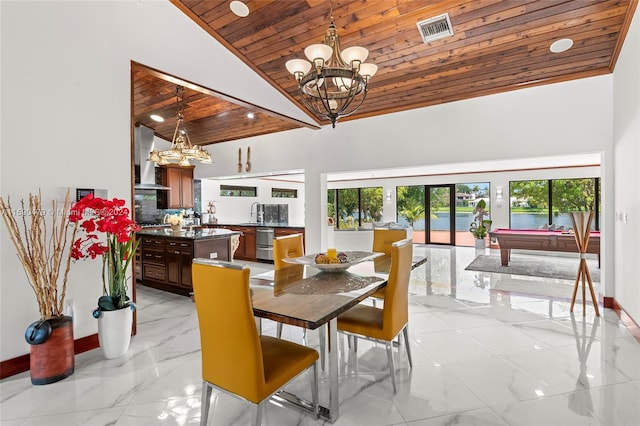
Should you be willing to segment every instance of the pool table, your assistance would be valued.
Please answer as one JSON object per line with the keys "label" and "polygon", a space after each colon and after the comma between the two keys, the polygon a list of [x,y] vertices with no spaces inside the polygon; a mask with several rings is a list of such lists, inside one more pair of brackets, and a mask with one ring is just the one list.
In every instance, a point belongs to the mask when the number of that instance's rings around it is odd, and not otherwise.
{"label": "pool table", "polygon": [[[489,232],[490,237],[496,239],[500,248],[501,260],[502,266],[508,266],[510,258],[511,249],[538,250],[548,251],[579,252],[575,239],[574,234],[566,231],[532,230],[500,229],[496,229]],[[598,255],[598,263],[600,264],[600,231],[591,231],[587,251],[589,253]]]}

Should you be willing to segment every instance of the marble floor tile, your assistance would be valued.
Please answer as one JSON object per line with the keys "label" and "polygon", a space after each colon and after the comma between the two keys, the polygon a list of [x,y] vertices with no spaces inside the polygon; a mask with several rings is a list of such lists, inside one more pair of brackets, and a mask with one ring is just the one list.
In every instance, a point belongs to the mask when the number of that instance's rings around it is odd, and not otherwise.
{"label": "marble floor tile", "polygon": [[[573,316],[566,295],[574,283],[567,281],[464,270],[478,253],[471,247],[415,246],[415,254],[427,256],[430,260],[412,273],[409,291],[409,343],[413,357],[413,368],[409,367],[405,343],[394,349],[398,390],[394,395],[384,345],[359,339],[357,352],[349,347],[343,335],[338,342],[339,364],[340,414],[334,425],[349,426],[529,425],[533,426],[598,425],[617,426],[640,425],[640,345],[612,310],[602,308],[599,319],[588,303],[583,317],[581,303],[577,304]],[[46,386],[32,386],[27,371],[0,381],[0,424],[8,426],[195,425],[200,423],[201,394],[200,345],[196,309],[191,299],[138,285],[138,331],[127,354],[119,359],[105,360],[99,348],[76,356],[75,374],[65,380]],[[248,425],[253,406],[225,393],[213,391],[209,426]],[[264,407],[264,426],[316,426],[328,424],[298,411],[269,401]],[[318,332],[285,325],[282,337],[319,349]],[[293,381],[286,389],[310,397],[310,379],[305,373]],[[320,373],[320,400],[326,405],[328,397],[327,373]],[[264,334],[275,334],[276,324],[265,319],[261,324]],[[248,263],[254,274],[268,272],[270,265]],[[481,254],[500,255],[488,249]]]}
{"label": "marble floor tile", "polygon": [[494,412],[509,424],[515,425],[532,426],[570,426],[574,425],[605,426],[610,426],[616,423],[607,423],[592,413],[584,410],[581,406],[582,402],[577,402],[571,401],[566,395],[558,395],[550,397],[527,401],[498,405],[491,407]]}

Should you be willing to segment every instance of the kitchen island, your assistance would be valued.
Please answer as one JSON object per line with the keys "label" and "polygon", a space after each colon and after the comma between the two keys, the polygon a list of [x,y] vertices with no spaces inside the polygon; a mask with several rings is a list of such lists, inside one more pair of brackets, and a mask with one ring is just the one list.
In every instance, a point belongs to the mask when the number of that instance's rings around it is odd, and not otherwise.
{"label": "kitchen island", "polygon": [[230,261],[232,257],[232,237],[240,233],[227,229],[200,227],[186,228],[180,231],[173,231],[169,228],[146,228],[137,232],[137,237],[141,239],[140,247],[141,253],[141,276],[142,284],[152,287],[187,296],[192,292],[191,267],[193,258],[203,258]]}

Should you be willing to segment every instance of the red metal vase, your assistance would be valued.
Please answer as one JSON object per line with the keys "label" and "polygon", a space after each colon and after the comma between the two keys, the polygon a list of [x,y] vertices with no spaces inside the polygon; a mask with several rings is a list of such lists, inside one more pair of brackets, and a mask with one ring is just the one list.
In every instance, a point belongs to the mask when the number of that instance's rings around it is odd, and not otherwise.
{"label": "red metal vase", "polygon": [[43,343],[30,346],[30,374],[32,385],[41,385],[53,383],[68,377],[74,373],[75,363],[73,325],[72,317],[68,316],[61,317],[48,320],[52,327],[52,332],[49,338]]}

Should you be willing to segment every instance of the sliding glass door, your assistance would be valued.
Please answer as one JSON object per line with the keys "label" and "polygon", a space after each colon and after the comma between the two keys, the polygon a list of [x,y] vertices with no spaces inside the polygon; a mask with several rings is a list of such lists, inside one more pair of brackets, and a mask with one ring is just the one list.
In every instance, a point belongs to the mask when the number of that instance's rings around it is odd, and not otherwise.
{"label": "sliding glass door", "polygon": [[407,224],[413,228],[413,243],[455,245],[455,210],[454,185],[417,185],[415,186],[405,186],[397,187],[397,221],[402,224]]}
{"label": "sliding glass door", "polygon": [[455,214],[454,185],[426,185],[426,191],[428,196],[426,200],[426,207],[425,211],[429,212],[429,216],[425,233],[426,237],[426,243],[436,244],[455,245]]}

